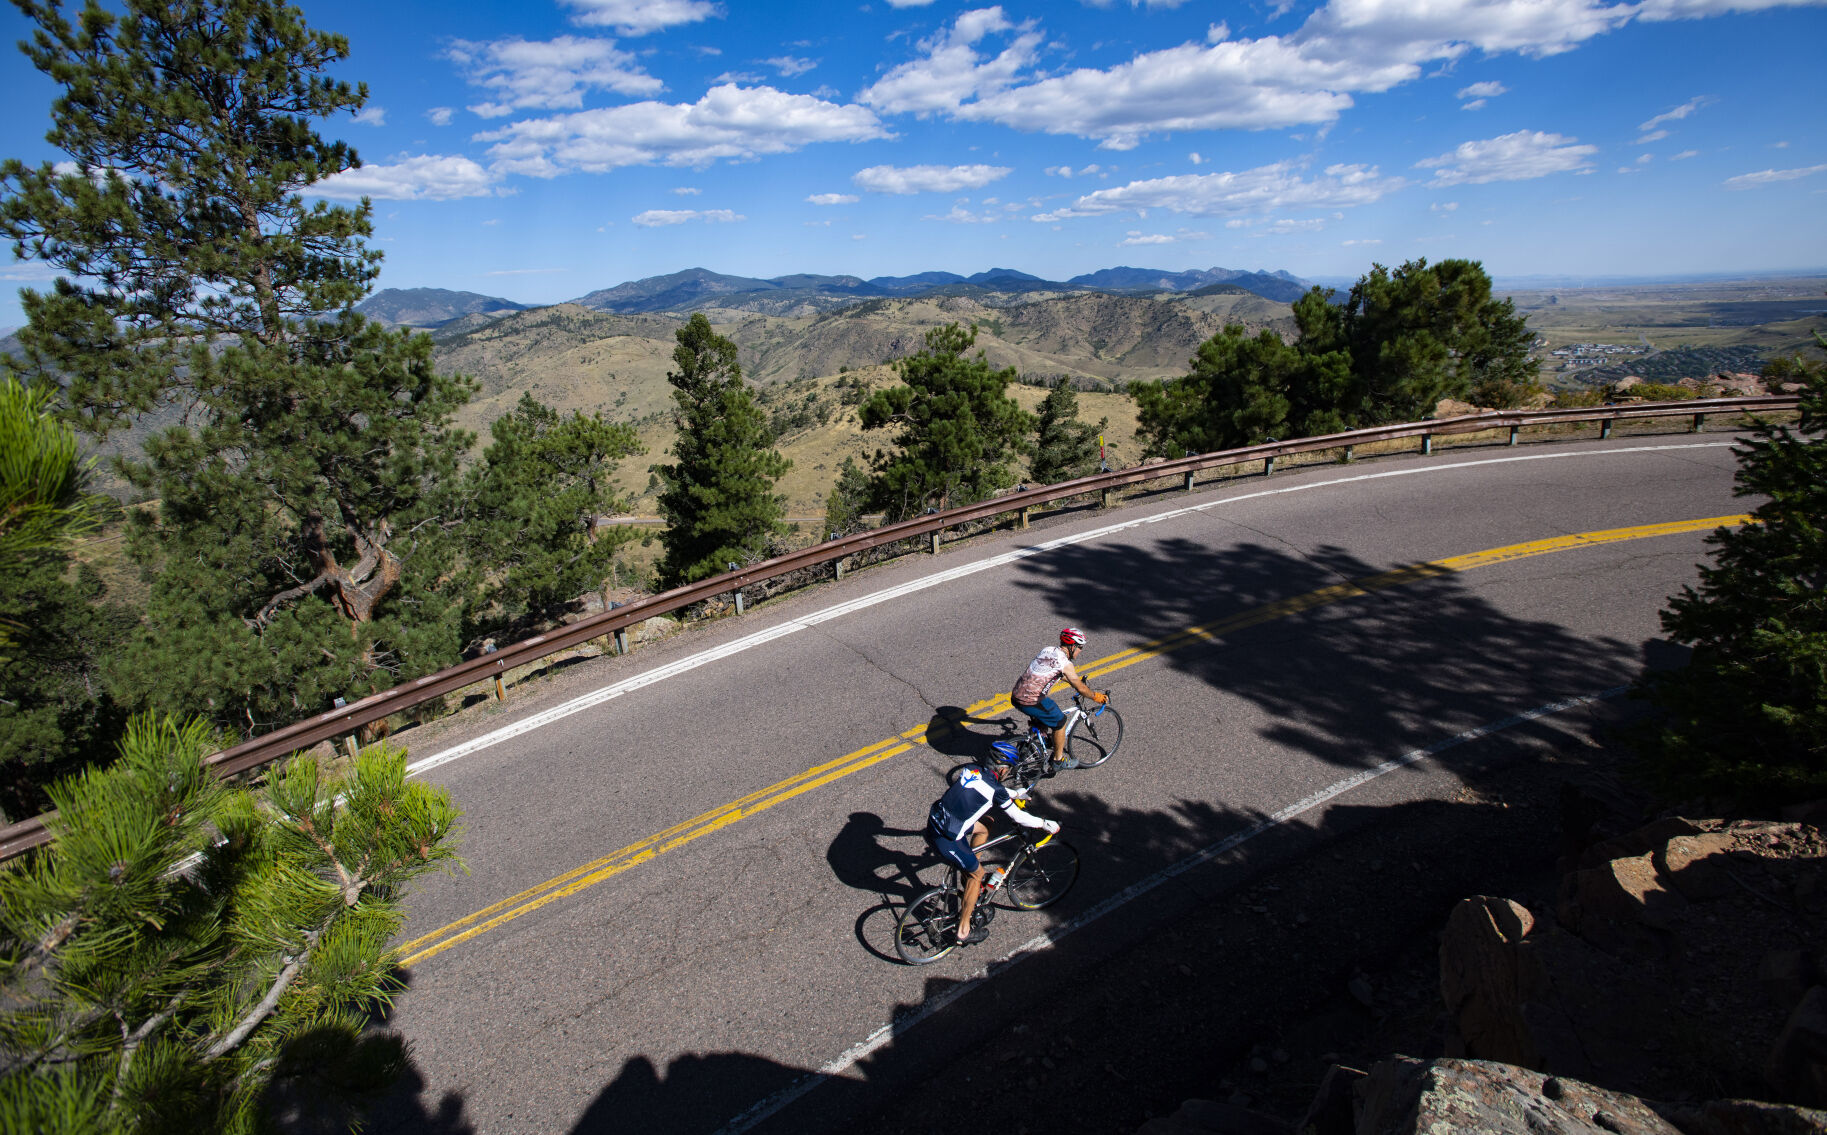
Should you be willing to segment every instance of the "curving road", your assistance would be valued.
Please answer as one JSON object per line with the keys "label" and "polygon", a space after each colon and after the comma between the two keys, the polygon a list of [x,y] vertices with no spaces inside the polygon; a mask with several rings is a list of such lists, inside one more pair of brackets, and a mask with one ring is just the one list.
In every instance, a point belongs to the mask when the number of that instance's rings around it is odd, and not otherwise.
{"label": "curving road", "polygon": [[[1707,530],[1749,506],[1733,497],[1729,436],[1666,436],[1467,450],[1248,478],[994,537],[857,574],[624,657],[577,665],[532,694],[411,743],[419,774],[447,786],[466,810],[467,875],[429,880],[410,899],[410,984],[391,1021],[413,1041],[417,1093],[397,1100],[379,1130],[514,1132],[828,1130],[987,1026],[999,997],[1071,999],[1077,970],[1163,919],[1311,846],[1340,824],[1374,823],[1378,808],[1451,792],[1464,762],[1497,759],[1501,746],[1462,735],[1496,723],[1507,744],[1557,735],[1592,710],[1562,703],[1612,689],[1673,654],[1655,618],[1668,593],[1693,580]],[[996,710],[1016,672],[1067,621],[1091,634],[1080,665],[1114,695],[1130,727],[1120,755],[1103,768],[1052,780],[1035,810],[1060,819],[1086,862],[1077,890],[1054,910],[1002,914],[990,942],[919,970],[894,963],[887,933],[923,862],[919,827],[947,769],[999,736]]]}

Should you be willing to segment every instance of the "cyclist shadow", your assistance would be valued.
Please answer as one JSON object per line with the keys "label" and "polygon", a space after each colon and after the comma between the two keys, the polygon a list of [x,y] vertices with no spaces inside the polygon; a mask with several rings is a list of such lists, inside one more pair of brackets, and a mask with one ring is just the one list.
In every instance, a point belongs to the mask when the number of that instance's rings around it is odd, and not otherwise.
{"label": "cyclist shadow", "polygon": [[[928,747],[945,755],[963,758],[968,763],[976,763],[993,757],[992,742],[1013,738],[1023,732],[1021,723],[1008,716],[996,717],[972,716],[969,710],[955,706],[942,706],[935,711],[927,727],[925,742]],[[966,726],[991,726],[998,731],[994,734],[974,730]]]}
{"label": "cyclist shadow", "polygon": [[877,894],[886,902],[896,898],[905,903],[924,888],[917,875],[919,869],[933,862],[930,856],[910,854],[882,841],[923,836],[923,829],[897,829],[887,827],[882,818],[871,812],[853,812],[827,849],[826,858],[835,877],[847,886]]}

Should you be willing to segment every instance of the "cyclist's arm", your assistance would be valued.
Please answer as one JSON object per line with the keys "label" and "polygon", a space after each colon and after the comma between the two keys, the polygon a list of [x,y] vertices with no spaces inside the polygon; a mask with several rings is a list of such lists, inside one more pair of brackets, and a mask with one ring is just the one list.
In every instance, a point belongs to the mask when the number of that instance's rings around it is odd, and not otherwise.
{"label": "cyclist's arm", "polygon": [[1061,676],[1080,694],[1101,702],[1102,698],[1085,683],[1071,663],[1067,662],[1061,672]]}
{"label": "cyclist's arm", "polygon": [[998,785],[994,802],[1006,814],[1019,825],[1030,828],[1046,828],[1049,822],[1032,815],[1020,805],[1007,789]]}

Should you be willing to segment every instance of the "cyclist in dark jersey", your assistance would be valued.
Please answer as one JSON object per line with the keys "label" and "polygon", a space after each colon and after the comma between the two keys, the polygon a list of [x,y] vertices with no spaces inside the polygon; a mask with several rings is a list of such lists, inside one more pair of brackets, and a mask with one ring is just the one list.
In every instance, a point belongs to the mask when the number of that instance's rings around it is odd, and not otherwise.
{"label": "cyclist in dark jersey", "polygon": [[1000,781],[1000,772],[990,765],[992,771],[987,775],[979,768],[967,768],[955,783],[931,807],[926,835],[938,855],[967,875],[957,930],[959,945],[968,945],[987,938],[987,929],[972,934],[971,921],[985,873],[974,849],[989,837],[982,818],[994,805],[1021,826],[1057,833],[1059,823],[1029,815]]}
{"label": "cyclist in dark jersey", "polygon": [[1047,693],[1054,683],[1062,678],[1080,694],[1100,704],[1107,702],[1106,695],[1089,689],[1071,663],[1084,648],[1086,637],[1082,630],[1069,626],[1061,629],[1058,646],[1043,649],[1019,677],[1011,692],[1011,703],[1051,735],[1054,768],[1077,768],[1077,759],[1067,757],[1064,750],[1066,737],[1061,729],[1066,715]]}

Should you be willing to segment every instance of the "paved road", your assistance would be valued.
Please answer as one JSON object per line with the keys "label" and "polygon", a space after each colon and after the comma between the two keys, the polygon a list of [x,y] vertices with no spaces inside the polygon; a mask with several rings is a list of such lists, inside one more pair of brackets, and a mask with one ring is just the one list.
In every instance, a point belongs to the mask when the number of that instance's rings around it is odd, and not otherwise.
{"label": "paved road", "polygon": [[[411,899],[411,983],[392,1020],[411,1040],[422,1089],[380,1129],[515,1132],[835,1130],[879,1088],[918,1074],[938,1046],[968,1039],[1002,997],[1072,998],[1074,972],[1177,907],[1221,891],[1321,838],[1329,824],[1374,822],[1377,809],[1449,791],[1478,744],[1453,745],[1370,778],[1366,772],[1519,712],[1616,687],[1672,651],[1658,637],[1657,610],[1704,554],[1702,520],[1738,514],[1726,437],[1663,437],[1471,450],[1279,473],[974,542],[938,557],[912,556],[620,658],[573,667],[540,692],[414,745],[412,756],[465,807],[468,875],[429,881]],[[918,830],[945,771],[999,734],[984,708],[1066,621],[1091,635],[1080,665],[1114,693],[1130,732],[1110,765],[1051,781],[1037,811],[1061,819],[1087,865],[1076,891],[1055,910],[1003,914],[989,943],[920,970],[893,963],[887,932],[924,861]],[[1163,872],[1229,840],[1228,851],[1162,884]],[[1551,737],[1577,708],[1510,728]],[[491,730],[541,723],[490,744]]]}

